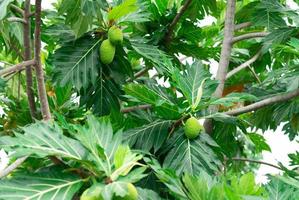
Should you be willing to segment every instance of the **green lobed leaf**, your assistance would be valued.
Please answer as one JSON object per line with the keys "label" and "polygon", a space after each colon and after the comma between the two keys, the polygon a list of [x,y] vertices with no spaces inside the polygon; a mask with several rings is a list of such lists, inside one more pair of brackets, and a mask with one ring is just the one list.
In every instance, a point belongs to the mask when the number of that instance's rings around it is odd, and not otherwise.
{"label": "green lobed leaf", "polygon": [[190,66],[187,66],[187,70],[181,73],[177,68],[173,68],[172,75],[173,78],[176,83],[178,88],[181,90],[185,97],[188,101],[190,106],[194,109],[197,107],[202,96],[204,97],[208,97],[212,94],[213,86],[211,85],[215,85],[215,81],[210,80],[210,74],[204,68],[201,62],[197,61]]}
{"label": "green lobed leaf", "polygon": [[98,51],[99,47],[100,40],[90,36],[86,36],[81,38],[77,40],[66,44],[56,51],[53,56],[54,74],[54,80],[59,86],[64,86],[70,83],[74,85],[78,90],[82,88],[87,88],[91,84],[95,84],[98,75],[99,55]]}
{"label": "green lobed leaf", "polygon": [[9,179],[1,180],[0,183],[0,199],[10,200],[25,199],[29,200],[34,199],[44,200],[55,199],[72,200],[74,195],[80,188],[83,184],[83,180],[72,174],[72,175],[57,171],[55,168],[54,171],[50,171],[42,173],[32,174],[17,174],[17,176]]}
{"label": "green lobed leaf", "polygon": [[166,120],[168,121],[162,120],[157,120],[153,122],[137,128],[127,130],[124,134],[124,140],[129,142],[130,145],[142,150],[149,151],[152,149],[156,152],[159,150],[165,141],[168,135],[168,130],[170,126],[171,122],[172,121]]}
{"label": "green lobed leaf", "polygon": [[111,20],[117,20],[124,16],[137,10],[138,9],[137,4],[137,0],[126,0],[119,5],[115,7],[110,11],[108,13],[108,19]]}
{"label": "green lobed leaf", "polygon": [[3,20],[7,13],[7,10],[10,3],[14,1],[15,0],[0,0],[0,20]]}
{"label": "green lobed leaf", "polygon": [[116,134],[113,134],[113,130],[110,121],[107,117],[103,117],[98,120],[93,116],[91,115],[87,117],[87,122],[85,126],[75,126],[76,132],[74,135],[84,146],[88,149],[92,156],[92,158],[99,168],[100,171],[104,171],[108,177],[111,173],[113,160],[114,158],[114,154],[121,142],[121,132],[117,132]]}
{"label": "green lobed leaf", "polygon": [[82,146],[80,142],[69,137],[63,135],[63,131],[57,124],[53,124],[45,122],[38,122],[28,126],[23,127],[24,134],[17,132],[15,134],[16,137],[6,136],[1,137],[0,144],[1,147],[8,150],[15,151],[16,156],[21,156],[34,154],[41,157],[44,157],[52,155],[55,156],[60,156],[66,158],[80,161],[86,159],[87,153],[86,149]]}
{"label": "green lobed leaf", "polygon": [[180,114],[178,106],[174,104],[170,98],[165,93],[160,87],[156,86],[147,87],[146,85],[143,85],[131,83],[124,86],[125,93],[135,98],[144,103],[152,104],[155,108],[156,106],[156,111],[157,113],[163,115],[161,116],[165,116],[165,112],[168,117],[168,119],[175,119],[181,116],[180,115]]}
{"label": "green lobed leaf", "polygon": [[[266,190],[268,191],[269,196],[269,200],[275,199],[278,200],[297,200],[299,197],[299,192],[298,187],[296,188],[289,184],[284,181],[280,180],[279,177],[276,177],[272,176],[271,179],[270,184],[269,182],[266,186]],[[297,180],[296,185],[298,185],[298,181]],[[288,180],[288,178],[285,179]]]}
{"label": "green lobed leaf", "polygon": [[163,163],[163,167],[175,169],[178,174],[188,173],[192,175],[197,175],[203,170],[212,173],[218,170],[221,163],[218,159],[214,151],[211,147],[218,147],[218,146],[213,139],[209,137],[206,133],[201,133],[196,139],[192,140],[187,139],[182,129],[179,129],[175,134],[167,143],[164,149],[163,153],[167,152],[165,159]]}

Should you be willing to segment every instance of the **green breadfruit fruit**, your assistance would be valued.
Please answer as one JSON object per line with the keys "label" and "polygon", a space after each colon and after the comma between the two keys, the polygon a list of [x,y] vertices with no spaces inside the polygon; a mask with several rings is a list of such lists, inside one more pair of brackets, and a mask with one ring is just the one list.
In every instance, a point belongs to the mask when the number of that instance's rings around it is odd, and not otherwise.
{"label": "green breadfruit fruit", "polygon": [[137,200],[138,198],[138,193],[136,188],[133,184],[129,183],[127,184],[128,190],[128,192],[126,196],[122,197],[117,197],[113,199],[117,200]]}
{"label": "green breadfruit fruit", "polygon": [[110,64],[113,60],[115,55],[115,47],[112,43],[111,45],[110,41],[107,39],[103,41],[100,47],[100,58],[102,62],[102,63],[106,64]]}
{"label": "green breadfruit fruit", "polygon": [[83,192],[80,198],[80,200],[104,200],[102,196],[101,197],[101,193],[103,186],[104,185],[98,184],[94,184],[94,185],[87,189]]}
{"label": "green breadfruit fruit", "polygon": [[188,119],[185,124],[184,129],[185,135],[188,137],[186,138],[192,139],[196,138],[204,128],[198,121],[196,118],[192,117]]}
{"label": "green breadfruit fruit", "polygon": [[111,43],[115,45],[121,44],[123,41],[123,35],[122,30],[115,26],[113,26],[109,29],[108,33],[108,37]]}

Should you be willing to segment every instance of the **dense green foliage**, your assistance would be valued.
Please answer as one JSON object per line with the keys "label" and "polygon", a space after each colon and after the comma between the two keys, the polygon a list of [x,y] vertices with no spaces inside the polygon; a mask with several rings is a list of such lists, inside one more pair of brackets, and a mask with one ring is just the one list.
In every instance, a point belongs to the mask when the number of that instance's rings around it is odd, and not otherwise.
{"label": "dense green foliage", "polygon": [[[222,59],[221,50],[224,36],[225,13],[228,1],[220,0],[112,0],[58,0],[52,9],[42,10],[42,26],[41,37],[43,44],[41,59],[44,68],[46,89],[52,119],[44,122],[39,108],[41,104],[36,97],[34,103],[38,109],[38,119],[31,118],[27,96],[25,71],[1,74],[2,70],[24,61],[23,15],[11,5],[24,8],[24,0],[0,0],[0,107],[4,109],[0,119],[0,148],[9,153],[12,162],[20,157],[28,156],[25,162],[7,176],[0,179],[0,200],[35,199],[48,200],[63,200],[80,199],[84,200],[139,199],[157,200],[165,199],[216,200],[299,200],[299,152],[290,154],[291,166],[273,166],[282,170],[281,176],[268,175],[268,184],[256,184],[254,170],[258,168],[262,151],[272,151],[263,136],[256,131],[274,130],[282,124],[286,135],[293,141],[299,133],[299,94],[282,101],[276,101],[248,112],[232,115],[227,111],[236,110],[272,97],[285,96],[299,89],[299,10],[287,6],[285,0],[236,0],[234,39],[253,33],[262,33],[262,36],[241,39],[233,44],[228,71],[235,69],[257,54],[255,61],[226,79],[222,97],[217,98],[213,95],[220,82],[215,76],[213,63]],[[212,121],[212,132],[208,133],[200,123],[208,119]],[[34,40],[35,16],[30,18],[31,29],[30,40]],[[201,25],[207,17],[214,20],[210,25]],[[38,97],[37,82],[34,78],[34,96]],[[245,23],[249,24],[240,29],[236,26]],[[36,11],[33,3],[30,10]]]}

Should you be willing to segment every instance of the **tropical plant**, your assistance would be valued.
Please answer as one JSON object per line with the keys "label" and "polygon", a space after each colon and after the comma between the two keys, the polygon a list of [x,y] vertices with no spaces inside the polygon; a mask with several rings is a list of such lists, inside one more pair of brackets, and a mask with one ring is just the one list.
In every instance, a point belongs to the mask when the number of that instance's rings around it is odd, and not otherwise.
{"label": "tropical plant", "polygon": [[[0,173],[0,200],[38,199],[43,200],[102,200],[122,199],[129,200],[189,199],[194,200],[299,200],[299,159],[298,152],[289,155],[291,166],[276,165],[262,161],[261,152],[271,150],[261,132],[283,125],[284,132],[292,142],[299,134],[299,16],[298,3],[291,1],[295,7],[290,7],[284,0],[208,0],[63,0],[55,1],[50,9],[42,9],[42,0],[0,0],[0,109],[0,149],[8,154],[10,162]],[[257,184],[254,171],[260,165],[266,165],[279,169],[280,175],[268,175],[268,183]],[[209,19],[213,19],[209,25],[203,25]]]}

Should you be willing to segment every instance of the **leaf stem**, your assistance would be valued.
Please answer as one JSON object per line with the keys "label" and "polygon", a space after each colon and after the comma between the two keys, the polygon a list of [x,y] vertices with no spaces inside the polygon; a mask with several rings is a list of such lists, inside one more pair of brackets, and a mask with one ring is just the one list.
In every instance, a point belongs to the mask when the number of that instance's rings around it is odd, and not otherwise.
{"label": "leaf stem", "polygon": [[256,160],[245,158],[239,158],[236,157],[232,158],[227,158],[226,160],[240,161],[243,162],[249,162],[265,165],[267,165],[280,170],[284,170],[282,168],[276,165],[262,161]]}

